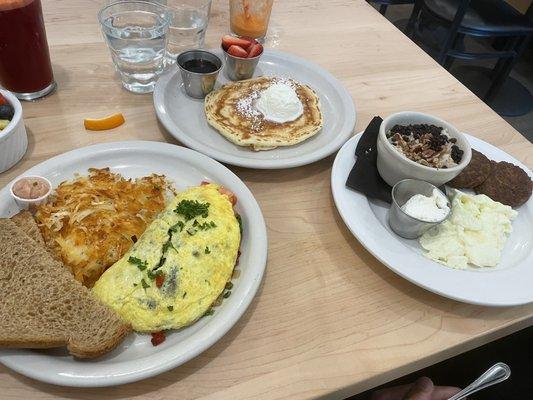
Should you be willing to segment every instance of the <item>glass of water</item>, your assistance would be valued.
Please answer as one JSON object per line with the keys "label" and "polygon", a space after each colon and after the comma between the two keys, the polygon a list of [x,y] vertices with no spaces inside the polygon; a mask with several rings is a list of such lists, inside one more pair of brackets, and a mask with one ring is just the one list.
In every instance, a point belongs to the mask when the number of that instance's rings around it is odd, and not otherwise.
{"label": "glass of water", "polygon": [[110,50],[114,65],[121,77],[122,83],[127,90],[137,93],[148,93],[153,91],[158,76],[163,72],[168,30],[171,19],[171,14],[165,6],[159,4],[142,1],[121,1],[109,5],[101,10],[98,16],[105,39]]}
{"label": "glass of water", "polygon": [[159,2],[166,5],[170,11],[172,15],[168,36],[167,53],[167,64],[175,63],[178,55],[184,51],[192,49],[202,48],[204,44],[212,0],[159,0]]}

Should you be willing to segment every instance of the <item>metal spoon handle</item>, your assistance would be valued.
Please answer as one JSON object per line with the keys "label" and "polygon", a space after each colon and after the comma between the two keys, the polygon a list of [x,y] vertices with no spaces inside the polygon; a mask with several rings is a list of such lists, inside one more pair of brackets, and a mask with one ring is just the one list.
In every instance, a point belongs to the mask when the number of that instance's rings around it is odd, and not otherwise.
{"label": "metal spoon handle", "polygon": [[464,398],[474,393],[483,389],[504,381],[510,377],[511,373],[510,367],[504,363],[500,362],[491,367],[478,378],[473,382],[455,395],[449,398],[448,400],[459,400]]}

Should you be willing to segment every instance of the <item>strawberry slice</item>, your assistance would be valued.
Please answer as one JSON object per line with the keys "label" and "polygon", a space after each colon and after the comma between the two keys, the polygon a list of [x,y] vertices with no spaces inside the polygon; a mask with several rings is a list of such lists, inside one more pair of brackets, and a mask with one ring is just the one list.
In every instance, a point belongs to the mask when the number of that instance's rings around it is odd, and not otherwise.
{"label": "strawberry slice", "polygon": [[224,50],[228,51],[229,48],[234,45],[244,48],[248,47],[253,41],[253,39],[249,38],[235,37],[230,35],[226,35],[222,37],[222,46]]}
{"label": "strawberry slice", "polygon": [[248,54],[245,49],[240,46],[236,45],[232,45],[228,48],[227,53],[233,56],[243,58],[247,58]]}
{"label": "strawberry slice", "polygon": [[251,58],[259,56],[263,51],[263,46],[259,43],[257,43],[253,45],[248,52],[248,58]]}
{"label": "strawberry slice", "polygon": [[249,45],[243,48],[247,51],[248,54],[250,52],[254,45],[255,46],[257,42],[256,42],[255,40],[251,42],[248,44]]}

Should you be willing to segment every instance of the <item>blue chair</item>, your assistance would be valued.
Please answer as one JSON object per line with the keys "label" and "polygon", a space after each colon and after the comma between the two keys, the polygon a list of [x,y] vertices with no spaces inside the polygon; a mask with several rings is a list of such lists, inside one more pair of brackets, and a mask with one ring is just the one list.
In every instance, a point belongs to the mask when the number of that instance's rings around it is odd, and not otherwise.
{"label": "blue chair", "polygon": [[[492,100],[505,81],[519,57],[526,47],[528,39],[533,33],[533,23],[503,0],[416,0],[415,4],[406,29],[408,35],[412,38],[417,36],[423,41],[422,37],[418,34],[421,20],[432,20],[447,27],[447,32],[438,50],[437,61],[449,70],[454,59],[472,60],[489,59],[494,59],[498,60],[492,72],[492,82],[483,99],[487,102]],[[470,36],[484,38],[501,38],[505,41],[503,49],[481,53],[475,53],[469,52],[457,46],[465,36]]]}
{"label": "blue chair", "polygon": [[388,6],[391,5],[411,4],[415,4],[415,0],[367,0],[368,2],[380,5],[379,10],[379,12],[383,15],[385,15]]}

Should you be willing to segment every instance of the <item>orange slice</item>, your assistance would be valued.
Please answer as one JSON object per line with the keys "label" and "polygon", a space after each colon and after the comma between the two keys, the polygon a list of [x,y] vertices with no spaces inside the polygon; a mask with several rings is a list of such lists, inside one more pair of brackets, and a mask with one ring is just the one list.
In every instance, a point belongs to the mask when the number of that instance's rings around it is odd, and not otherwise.
{"label": "orange slice", "polygon": [[90,119],[88,118],[84,120],[84,125],[87,130],[106,130],[115,128],[123,124],[125,121],[124,117],[122,113],[118,113],[99,119]]}

